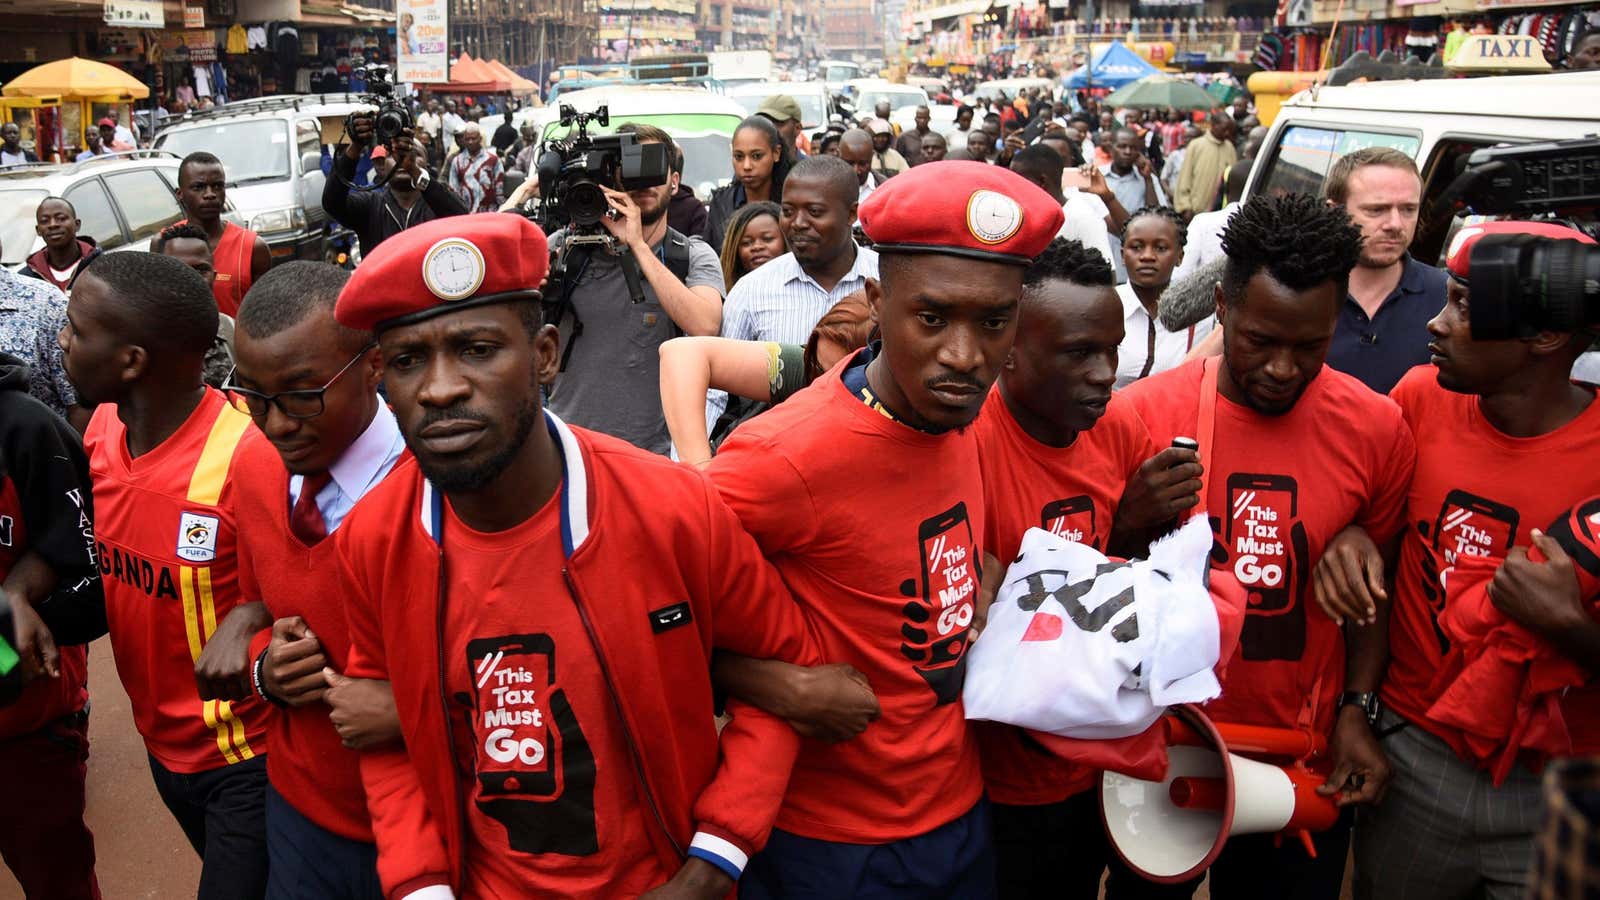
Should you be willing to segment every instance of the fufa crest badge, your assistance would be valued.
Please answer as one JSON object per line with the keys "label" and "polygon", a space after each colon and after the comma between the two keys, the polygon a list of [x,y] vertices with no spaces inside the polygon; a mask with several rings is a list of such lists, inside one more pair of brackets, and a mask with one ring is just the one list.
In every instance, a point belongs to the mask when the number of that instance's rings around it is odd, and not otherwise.
{"label": "fufa crest badge", "polygon": [[215,516],[186,512],[181,514],[177,543],[176,554],[184,562],[199,563],[209,562],[215,559],[219,519]]}

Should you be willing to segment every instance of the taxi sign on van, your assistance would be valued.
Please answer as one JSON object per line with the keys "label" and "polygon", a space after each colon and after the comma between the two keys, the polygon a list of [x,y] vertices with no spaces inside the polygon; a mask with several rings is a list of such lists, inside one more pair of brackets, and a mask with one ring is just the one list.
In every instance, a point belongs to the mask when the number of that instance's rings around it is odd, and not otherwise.
{"label": "taxi sign on van", "polygon": [[1448,63],[1446,68],[1464,72],[1542,72],[1551,70],[1551,65],[1545,57],[1541,43],[1533,36],[1509,35],[1473,35],[1468,36]]}

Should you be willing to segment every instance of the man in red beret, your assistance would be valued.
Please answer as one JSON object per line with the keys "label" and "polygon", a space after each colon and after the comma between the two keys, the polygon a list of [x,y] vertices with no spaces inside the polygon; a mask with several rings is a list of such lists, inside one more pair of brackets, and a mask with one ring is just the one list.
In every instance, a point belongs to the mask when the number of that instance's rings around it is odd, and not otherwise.
{"label": "man in red beret", "polygon": [[[858,352],[781,406],[739,428],[711,463],[710,475],[807,612],[827,658],[865,672],[883,714],[855,739],[832,745],[810,740],[803,746],[768,849],[751,863],[741,897],[829,898],[844,895],[984,898],[995,892],[992,846],[975,742],[959,704],[967,646],[978,607],[985,512],[975,437],[969,429],[1011,348],[1025,269],[1061,228],[1061,206],[1014,172],[973,162],[941,162],[913,168],[878,187],[859,210],[860,222],[880,255],[880,285],[868,282],[868,300],[881,329],[881,340]],[[803,722],[823,718],[827,709],[809,709],[781,664],[728,660],[722,673],[733,690]]]}
{"label": "man in red beret", "polygon": [[[1428,323],[1432,365],[1413,368],[1391,392],[1416,440],[1418,462],[1405,505],[1405,527],[1388,545],[1352,528],[1330,549],[1324,565],[1334,601],[1346,616],[1372,610],[1388,623],[1388,663],[1376,728],[1394,772],[1382,804],[1365,813],[1355,835],[1356,897],[1453,897],[1525,894],[1535,832],[1544,817],[1540,778],[1525,758],[1497,779],[1457,726],[1461,710],[1437,704],[1445,685],[1435,682],[1456,644],[1444,622],[1457,604],[1464,569],[1502,562],[1488,595],[1500,613],[1563,658],[1588,669],[1590,683],[1561,692],[1556,700],[1574,755],[1600,754],[1600,686],[1591,677],[1600,667],[1600,623],[1591,611],[1594,596],[1578,597],[1572,567],[1528,560],[1533,547],[1552,559],[1566,555],[1540,530],[1565,520],[1572,505],[1600,493],[1600,469],[1593,460],[1600,443],[1600,409],[1594,388],[1568,379],[1574,361],[1594,337],[1533,320],[1502,341],[1476,337],[1511,308],[1513,322],[1528,316],[1526,298],[1495,295],[1473,250],[1490,237],[1515,234],[1546,251],[1594,242],[1572,229],[1547,223],[1497,222],[1465,227],[1457,236],[1446,259],[1450,277],[1446,307]],[[1476,684],[1472,705],[1491,709],[1516,707],[1520,684]],[[1384,589],[1385,561],[1397,557],[1392,596]]]}
{"label": "man in red beret", "polygon": [[724,897],[767,837],[799,740],[784,722],[734,702],[719,744],[709,672],[712,649],[808,664],[817,654],[802,614],[740,523],[701,474],[610,437],[570,427],[541,408],[541,392],[560,368],[557,331],[541,323],[538,287],[547,272],[548,248],[544,233],[520,216],[481,216],[427,222],[385,241],[358,269],[336,302],[336,319],[348,328],[376,330],[389,399],[411,455],[366,495],[334,536],[347,587],[351,642],[347,676],[390,680],[405,744],[365,752],[361,760],[384,892],[392,898],[563,896]]}

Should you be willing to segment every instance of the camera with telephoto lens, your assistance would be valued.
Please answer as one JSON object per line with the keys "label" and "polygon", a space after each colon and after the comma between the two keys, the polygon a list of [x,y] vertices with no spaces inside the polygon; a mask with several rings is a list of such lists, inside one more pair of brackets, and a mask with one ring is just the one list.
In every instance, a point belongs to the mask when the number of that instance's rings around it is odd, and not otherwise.
{"label": "camera with telephoto lens", "polygon": [[601,221],[612,209],[602,187],[625,192],[662,186],[669,178],[669,147],[658,143],[641,143],[635,134],[590,136],[587,129],[591,122],[608,128],[610,111],[603,104],[592,113],[577,112],[571,105],[560,106],[560,125],[577,129],[571,138],[550,142],[536,165],[541,201],[537,220],[548,232],[560,224],[577,233],[598,233]]}
{"label": "camera with telephoto lens", "polygon": [[390,69],[386,65],[374,64],[354,70],[356,75],[365,79],[367,83],[367,93],[363,95],[363,101],[378,107],[374,117],[374,132],[378,143],[389,144],[413,124],[409,110],[395,95],[395,84],[389,79]]}
{"label": "camera with telephoto lens", "polygon": [[[1479,340],[1500,340],[1531,336],[1542,330],[1572,333],[1600,327],[1600,245],[1528,235],[1486,235],[1473,245],[1469,259],[1472,335]],[[1562,223],[1595,237],[1594,211],[1600,207],[1600,138],[1480,148],[1467,157],[1465,168],[1440,198],[1439,204],[1452,212],[1520,218],[1564,216]]]}

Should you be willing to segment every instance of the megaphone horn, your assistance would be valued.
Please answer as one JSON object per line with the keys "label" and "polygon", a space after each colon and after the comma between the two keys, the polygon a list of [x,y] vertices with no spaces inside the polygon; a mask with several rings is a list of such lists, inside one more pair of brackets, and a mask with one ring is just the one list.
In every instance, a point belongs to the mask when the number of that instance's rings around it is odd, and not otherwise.
{"label": "megaphone horn", "polygon": [[1169,744],[1169,770],[1163,782],[1142,780],[1107,771],[1101,779],[1101,812],[1111,843],[1124,862],[1146,879],[1161,883],[1180,883],[1194,878],[1211,866],[1231,835],[1274,832],[1298,833],[1311,855],[1316,856],[1309,833],[1329,829],[1339,817],[1334,801],[1315,792],[1324,779],[1298,765],[1282,766],[1241,756],[1233,750],[1298,760],[1320,752],[1323,743],[1304,731],[1228,725],[1231,745],[1211,720],[1195,706],[1185,705],[1172,709],[1164,721]]}

